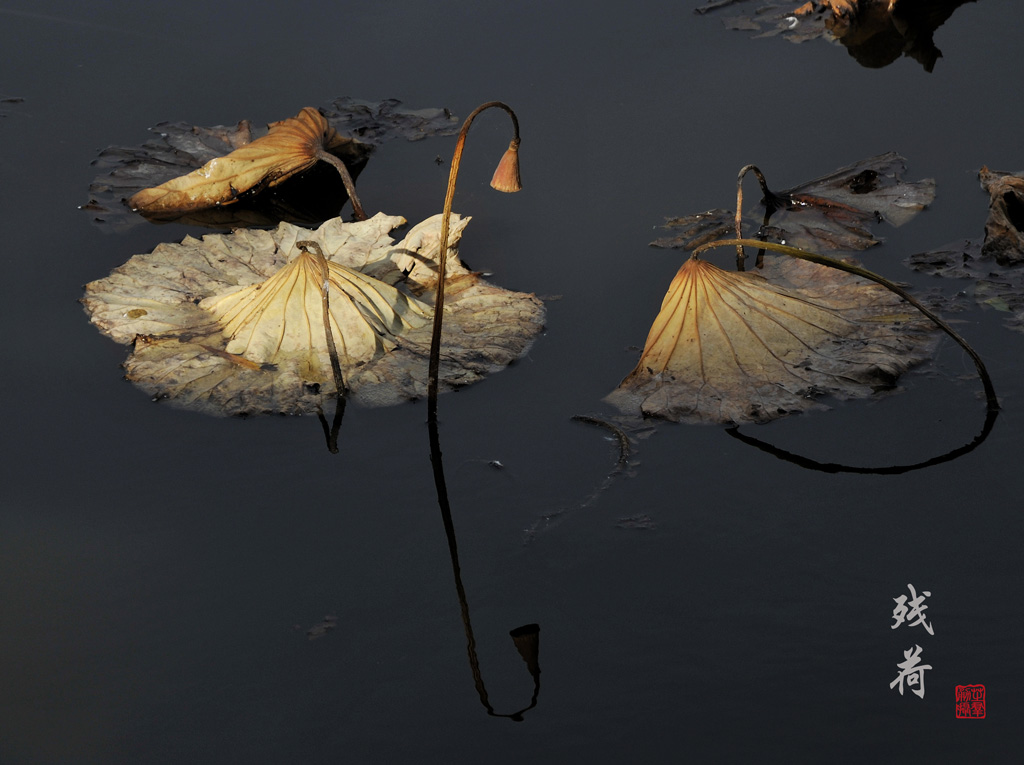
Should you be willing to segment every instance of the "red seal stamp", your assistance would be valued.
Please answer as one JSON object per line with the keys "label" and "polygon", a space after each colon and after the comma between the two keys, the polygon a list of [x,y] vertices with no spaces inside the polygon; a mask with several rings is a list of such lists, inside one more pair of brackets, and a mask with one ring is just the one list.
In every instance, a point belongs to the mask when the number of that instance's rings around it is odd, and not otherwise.
{"label": "red seal stamp", "polygon": [[986,717],[985,685],[956,685],[956,718],[971,719],[982,719]]}

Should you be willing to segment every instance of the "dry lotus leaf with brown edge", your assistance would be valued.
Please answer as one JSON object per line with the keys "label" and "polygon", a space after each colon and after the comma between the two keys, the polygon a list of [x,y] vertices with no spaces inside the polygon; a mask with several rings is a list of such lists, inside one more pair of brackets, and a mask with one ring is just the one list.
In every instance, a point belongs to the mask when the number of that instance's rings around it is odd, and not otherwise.
{"label": "dry lotus leaf with brown edge", "polygon": [[340,137],[320,112],[307,106],[297,116],[269,124],[269,134],[240,146],[226,156],[212,159],[197,170],[170,180],[158,186],[141,190],[126,201],[130,207],[147,215],[158,216],[177,215],[235,202],[241,195],[273,186],[309,169],[318,162],[321,151],[336,152],[351,141]]}
{"label": "dry lotus leaf with brown edge", "polygon": [[[413,227],[401,242],[394,242],[388,233],[405,223],[404,218],[379,214],[364,222],[347,223],[333,218],[314,232],[282,222],[275,231],[245,230],[160,245],[151,253],[134,257],[106,278],[87,285],[83,303],[95,326],[116,341],[134,346],[125,366],[127,378],[155,398],[211,414],[315,413],[336,393],[323,319],[321,261],[295,245],[302,240],[317,243],[328,261],[331,329],[351,401],[370,406],[388,405],[425,395],[441,215],[435,216]],[[450,249],[440,373],[442,386],[450,388],[473,383],[522,356],[543,327],[544,307],[535,296],[502,290],[466,269]],[[453,215],[451,241],[456,245],[469,219]]]}
{"label": "dry lotus leaf with brown edge", "polygon": [[[868,227],[883,220],[897,227],[907,222],[935,199],[935,180],[929,179],[912,182],[903,180],[907,160],[892,151],[842,167],[826,175],[775,194],[780,207],[773,212],[767,225],[763,224],[765,211],[763,202],[745,215],[744,224],[747,234],[817,252],[864,250],[879,243]],[[690,250],[716,239],[734,236],[734,211],[717,209],[694,215],[670,219],[666,226],[674,235],[653,241],[652,246]]]}
{"label": "dry lotus leaf with brown edge", "polygon": [[763,271],[729,272],[701,259],[689,258],[676,274],[653,325],[638,366],[606,400],[625,412],[684,422],[717,423],[765,422],[793,413],[822,408],[819,397],[862,398],[893,386],[899,374],[928,358],[935,344],[934,326],[922,314],[885,288],[838,270],[786,257],[767,257]]}
{"label": "dry lotus leaf with brown edge", "polygon": [[[260,134],[246,119],[233,126],[198,127],[182,122],[165,122],[151,128],[152,138],[139,146],[105,148],[93,163],[101,172],[89,186],[90,200],[80,208],[93,214],[95,224],[121,230],[145,220],[128,209],[125,200],[146,189],[187,174],[212,161],[261,139]],[[295,223],[318,224],[337,215],[347,197],[336,170],[322,162],[277,184],[265,194],[254,189],[229,204],[188,213],[148,214],[151,221],[169,220],[208,227],[271,226],[283,220]],[[327,150],[343,161],[353,177],[359,176],[375,146],[390,140],[403,139],[411,141],[458,132],[458,123],[446,109],[407,110],[395,99],[373,102],[345,98],[339,98],[318,109],[341,140],[329,139]]]}

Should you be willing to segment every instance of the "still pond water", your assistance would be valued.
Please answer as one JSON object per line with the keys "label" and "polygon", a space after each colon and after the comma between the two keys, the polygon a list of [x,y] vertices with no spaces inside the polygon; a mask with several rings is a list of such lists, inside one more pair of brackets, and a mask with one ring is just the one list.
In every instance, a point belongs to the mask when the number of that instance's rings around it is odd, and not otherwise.
{"label": "still pond water", "polygon": [[[862,257],[867,266],[921,291],[969,289],[908,271],[907,255],[982,235],[989,200],[977,184],[978,169],[1022,170],[1018,3],[1006,0],[966,3],[934,34],[942,55],[931,73],[906,56],[883,68],[864,68],[837,44],[752,38],[688,3],[303,3],[280,9],[243,3],[10,2],[0,11],[0,168],[5,295],[5,445],[0,510],[0,763],[726,762],[1018,761],[1024,705],[1020,559],[1024,390],[1024,337],[1005,328],[997,312],[970,308],[950,318],[986,360],[1004,407],[986,440],[955,460],[895,475],[822,472],[730,437],[725,428],[654,424],[634,443],[629,472],[606,481],[620,453],[607,431],[572,416],[612,416],[603,399],[631,369],[682,252],[648,248],[666,217],[733,205],[735,172],[753,161],[782,189],[867,157],[895,150],[908,159],[908,179],[936,178],[936,202],[903,228],[876,227],[886,241]],[[497,283],[547,300],[547,328],[525,359],[480,384],[440,398],[440,437],[465,603],[472,621],[478,677],[467,660],[467,634],[432,472],[424,401],[380,410],[349,408],[333,455],[315,418],[216,419],[155,404],[120,378],[124,349],[94,331],[78,303],[82,287],[135,255],[204,231],[173,224],[109,232],[82,211],[100,149],[141,144],[159,121],[266,124],[341,96],[450,109],[460,117],[493,98],[513,105],[522,124],[523,193],[508,197],[486,188],[492,165],[509,140],[502,118],[480,118],[470,138],[454,209],[472,217],[460,255]],[[933,364],[902,379],[899,393],[740,431],[817,463],[880,467],[922,463],[972,442],[986,414],[970,359],[946,340]],[[384,144],[359,178],[364,205],[417,222],[440,211],[454,138]],[[894,600],[911,591],[928,592],[928,624],[891,629]],[[921,646],[926,695],[889,688],[907,651]],[[984,684],[988,703],[985,720],[956,720],[955,686]],[[535,623],[540,631],[512,641],[508,631]]]}

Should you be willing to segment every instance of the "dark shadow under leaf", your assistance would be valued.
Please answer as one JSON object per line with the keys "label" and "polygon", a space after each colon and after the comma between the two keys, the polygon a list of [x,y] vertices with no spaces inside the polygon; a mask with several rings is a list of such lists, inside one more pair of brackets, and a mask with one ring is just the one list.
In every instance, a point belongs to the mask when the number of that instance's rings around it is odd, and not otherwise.
{"label": "dark shadow under leaf", "polygon": [[[159,124],[150,131],[156,135],[140,146],[106,148],[93,163],[101,172],[90,186],[90,200],[80,208],[93,214],[95,224],[107,229],[124,230],[145,220],[124,202],[144,189],[151,188],[194,171],[214,159],[225,156],[267,134],[266,130],[255,130],[247,119],[234,126],[200,127],[181,122]],[[271,188],[265,183],[233,198],[230,204],[170,216],[150,215],[153,221],[167,220],[206,227],[271,226],[283,221],[299,224],[317,224],[337,215],[348,196],[335,171],[319,163]],[[340,138],[325,148],[344,163],[354,178],[362,171],[375,147],[393,139],[419,140],[428,136],[449,134],[457,129],[454,117],[445,109],[403,110],[395,99],[375,103],[340,97],[319,111]]]}

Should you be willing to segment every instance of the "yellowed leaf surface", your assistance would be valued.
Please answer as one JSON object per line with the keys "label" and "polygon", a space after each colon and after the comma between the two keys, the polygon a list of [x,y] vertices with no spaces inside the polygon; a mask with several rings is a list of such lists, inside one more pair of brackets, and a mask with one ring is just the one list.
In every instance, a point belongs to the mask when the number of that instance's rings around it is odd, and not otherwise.
{"label": "yellowed leaf surface", "polygon": [[269,134],[241,146],[225,156],[212,159],[199,169],[152,188],[142,189],[128,200],[129,206],[141,212],[155,215],[187,212],[231,203],[244,193],[272,186],[311,168],[317,161],[320,150],[331,151],[344,141],[315,108],[306,107],[295,117],[269,124]]}
{"label": "yellowed leaf surface", "polygon": [[701,259],[687,259],[675,277],[651,329],[639,365],[607,399],[625,411],[680,421],[724,423],[758,422],[821,406],[817,399],[827,394],[838,398],[862,397],[892,386],[900,373],[927,357],[934,338],[928,320],[885,288],[833,269],[787,258],[769,258],[764,272],[729,272]]}
{"label": "yellowed leaf surface", "polygon": [[[349,195],[343,180],[329,159],[272,186],[274,193],[262,193],[260,184],[233,200],[196,210],[143,211],[141,215],[127,203],[144,189],[149,190],[179,176],[186,175],[266,135],[267,130],[256,130],[246,119],[233,126],[201,126],[179,121],[163,122],[150,128],[150,138],[140,145],[106,147],[92,164],[100,171],[89,186],[89,200],[79,208],[87,212],[96,226],[121,231],[148,220],[172,220],[190,225],[222,229],[259,226],[268,227],[283,221],[311,227],[337,216]],[[393,140],[419,141],[432,136],[456,134],[461,123],[445,108],[409,110],[394,98],[376,102],[341,97],[318,107],[316,111],[326,119],[330,129],[324,131],[326,153],[342,161],[353,179],[358,177],[376,147]],[[236,191],[240,190],[239,182],[231,182]],[[315,115],[308,115],[311,120],[320,121]],[[295,119],[305,121],[305,113]]]}
{"label": "yellowed leaf surface", "polygon": [[[326,258],[330,324],[349,398],[374,407],[425,396],[439,242],[440,214],[417,225],[398,243],[387,234],[405,219],[380,214],[366,221],[349,223],[333,218],[314,232],[282,222],[275,231],[246,230],[158,246],[152,253],[136,256],[109,276],[87,285],[83,303],[93,322],[105,334],[134,348],[125,365],[126,377],[154,398],[212,414],[311,413],[337,394],[324,323],[321,261],[297,245],[313,241]],[[521,357],[543,327],[544,309],[537,297],[492,286],[462,265],[455,250],[450,248],[440,378],[445,389],[474,383]],[[452,216],[451,244],[456,246],[469,219]]]}
{"label": "yellowed leaf surface", "polygon": [[[261,364],[277,364],[280,359],[314,350],[309,359],[318,361],[328,353],[323,320],[322,286],[324,282],[320,264],[314,255],[301,250],[298,255],[264,282],[203,300],[199,306],[212,314],[226,341],[225,350]],[[364,364],[396,346],[397,337],[408,329],[425,325],[430,314],[430,306],[384,282],[337,263],[329,263],[327,280],[332,331],[344,369]],[[319,368],[309,370],[309,374],[323,378],[326,372]]]}

